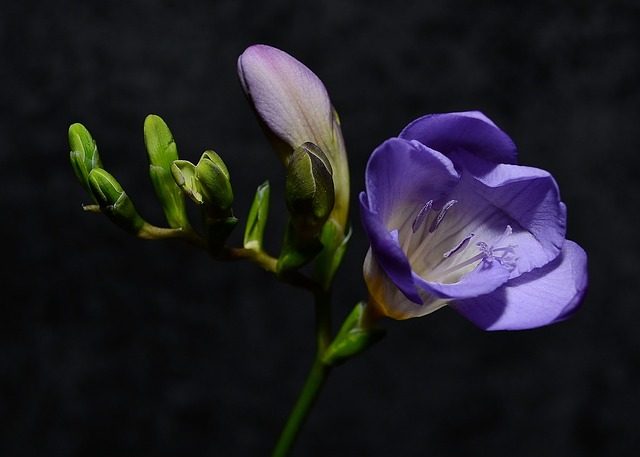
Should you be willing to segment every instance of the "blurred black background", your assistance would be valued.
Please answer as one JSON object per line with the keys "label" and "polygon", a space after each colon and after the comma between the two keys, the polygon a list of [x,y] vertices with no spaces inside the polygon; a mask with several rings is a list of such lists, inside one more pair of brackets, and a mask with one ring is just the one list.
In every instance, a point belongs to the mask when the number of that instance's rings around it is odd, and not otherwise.
{"label": "blurred black background", "polygon": [[118,178],[147,220],[163,223],[148,177],[142,130],[145,115],[158,114],[171,126],[181,157],[195,162],[205,149],[215,149],[226,161],[236,190],[236,216],[245,218],[255,187],[268,178],[274,189],[267,247],[276,253],[285,221],[282,168],[263,137],[238,85],[235,60],[248,45],[260,42],[279,47],[308,65],[325,83],[342,120],[352,174],[353,240],[334,286],[336,325],[357,301],[367,298],[360,270],[367,246],[355,204],[369,152],[420,114],[480,109],[512,137],[519,147],[521,163],[546,169],[555,175],[569,209],[568,237],[582,245],[589,255],[590,289],[581,311],[571,321],[532,331],[485,333],[448,309],[408,322],[385,321],[388,337],[368,352],[334,370],[295,447],[296,456],[507,456],[631,456],[640,451],[640,331],[638,240],[640,124],[640,7],[638,2],[619,0],[507,2],[334,0],[330,1],[2,1],[0,13],[0,155],[3,265],[0,323],[0,456],[267,456],[304,380],[314,354],[312,301],[305,292],[285,287],[251,263],[221,264],[183,243],[134,240],[100,215],[82,213],[81,204],[89,202],[69,166],[67,128],[81,121],[96,138],[106,168]]}

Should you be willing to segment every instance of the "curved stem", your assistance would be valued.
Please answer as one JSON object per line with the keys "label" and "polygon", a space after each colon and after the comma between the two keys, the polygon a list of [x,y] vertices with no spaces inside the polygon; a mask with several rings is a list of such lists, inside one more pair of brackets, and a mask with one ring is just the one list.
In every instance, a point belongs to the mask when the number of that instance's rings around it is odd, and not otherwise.
{"label": "curved stem", "polygon": [[332,366],[324,363],[323,358],[324,353],[331,341],[331,318],[330,295],[328,290],[315,290],[316,310],[316,328],[317,350],[314,362],[303,387],[280,436],[271,457],[285,457],[289,455],[295,441],[331,370]]}

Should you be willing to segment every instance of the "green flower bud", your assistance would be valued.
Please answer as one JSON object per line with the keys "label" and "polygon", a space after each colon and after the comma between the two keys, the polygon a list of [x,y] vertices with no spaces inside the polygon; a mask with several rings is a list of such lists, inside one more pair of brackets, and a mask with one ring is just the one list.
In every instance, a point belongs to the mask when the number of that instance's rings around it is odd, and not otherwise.
{"label": "green flower bud", "polygon": [[171,166],[171,173],[177,185],[181,188],[183,192],[191,198],[196,204],[201,205],[204,203],[196,179],[196,166],[192,163],[186,160],[175,160]]}
{"label": "green flower bud", "polygon": [[170,226],[176,228],[190,226],[187,215],[183,192],[176,185],[171,171],[172,163],[178,159],[177,147],[171,132],[166,124],[158,115],[148,115],[144,123],[144,138],[150,164],[150,175],[156,195],[160,202],[167,221]]}
{"label": "green flower bud", "polygon": [[327,158],[321,149],[313,143],[306,142],[294,150],[288,162],[285,185],[285,199],[294,225],[299,234],[304,238],[313,236],[319,233],[334,207],[334,189],[332,177],[332,168]]}
{"label": "green flower bud", "polygon": [[95,168],[88,174],[88,182],[92,193],[102,212],[106,214],[114,223],[128,232],[135,235],[141,230],[146,223],[137,212],[131,200],[115,178],[105,170],[100,168]]}
{"label": "green flower bud", "polygon": [[91,196],[91,190],[89,184],[88,178],[90,171],[96,168],[102,168],[102,163],[99,156],[96,143],[87,129],[81,123],[74,123],[69,127],[68,134],[68,139],[70,147],[70,157],[72,166],[79,182]]}
{"label": "green flower bud", "polygon": [[229,173],[226,166],[218,154],[209,150],[204,152],[200,160],[195,168],[195,178],[198,189],[201,194],[206,210],[210,217],[219,218],[223,218],[227,217],[231,214],[231,210],[234,200]]}

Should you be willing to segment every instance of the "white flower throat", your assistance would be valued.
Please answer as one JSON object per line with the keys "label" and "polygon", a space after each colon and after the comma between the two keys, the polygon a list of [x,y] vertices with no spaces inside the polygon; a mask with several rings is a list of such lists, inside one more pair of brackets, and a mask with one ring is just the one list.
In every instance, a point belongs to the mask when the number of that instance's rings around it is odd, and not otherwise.
{"label": "white flower throat", "polygon": [[[502,223],[503,217],[493,206],[484,204],[474,208],[475,214],[468,214],[459,210],[458,200],[451,199],[442,204],[431,199],[420,207],[414,219],[411,215],[394,234],[410,262],[412,269],[427,281],[442,283],[454,283],[477,267],[482,262],[488,266],[495,261],[510,271],[514,269],[517,258],[515,250],[517,246],[504,243],[513,233],[511,225]],[[497,235],[494,227],[498,224],[505,228],[502,233]],[[471,244],[472,239],[479,240]]]}

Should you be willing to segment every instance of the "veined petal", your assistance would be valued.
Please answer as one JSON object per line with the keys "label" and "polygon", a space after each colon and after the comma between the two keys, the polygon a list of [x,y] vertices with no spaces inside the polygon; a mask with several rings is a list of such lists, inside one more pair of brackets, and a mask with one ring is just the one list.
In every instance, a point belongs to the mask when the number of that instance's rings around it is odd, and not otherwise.
{"label": "veined petal", "polygon": [[451,156],[456,165],[464,168],[463,175],[467,172],[474,177],[468,182],[475,193],[504,213],[513,221],[514,234],[509,237],[509,244],[516,245],[518,251],[522,253],[518,258],[511,276],[513,278],[523,273],[542,266],[553,259],[560,253],[566,235],[566,207],[561,201],[557,184],[549,173],[538,168],[505,164],[495,164],[466,153],[458,153]]}
{"label": "veined petal", "polygon": [[409,140],[416,140],[431,148],[441,152],[446,155],[457,150],[464,150],[484,159],[499,163],[517,164],[517,150],[515,145],[508,135],[498,128],[493,122],[480,112],[476,111],[454,113],[434,114],[424,116],[412,122],[400,133],[399,137]]}
{"label": "veined petal", "polygon": [[313,142],[326,152],[327,148],[319,139],[328,136],[332,139],[333,109],[326,88],[318,77],[306,66],[288,54],[276,48],[264,45],[252,45],[238,58],[238,72],[243,89],[260,117],[270,130],[293,149],[307,141]]}
{"label": "veined petal", "polygon": [[382,219],[389,230],[397,228],[407,217],[406,212],[412,213],[418,205],[422,205],[431,199],[438,199],[447,194],[457,183],[458,174],[449,159],[417,142],[395,138],[391,138],[378,147],[370,157],[366,170],[366,183],[368,207]]}
{"label": "veined petal", "polygon": [[560,255],[554,260],[543,267],[532,271],[506,283],[503,287],[490,294],[453,303],[452,307],[481,328],[488,330],[515,330],[533,328],[550,324],[566,319],[572,315],[582,301],[587,288],[587,257],[583,249],[574,242],[567,240],[564,244]]}
{"label": "veined petal", "polygon": [[382,270],[393,282],[398,289],[410,300],[416,303],[423,303],[419,295],[413,280],[411,268],[404,252],[384,224],[380,216],[370,209],[366,195],[363,191],[360,195],[360,202],[362,222],[369,240],[376,261]]}

